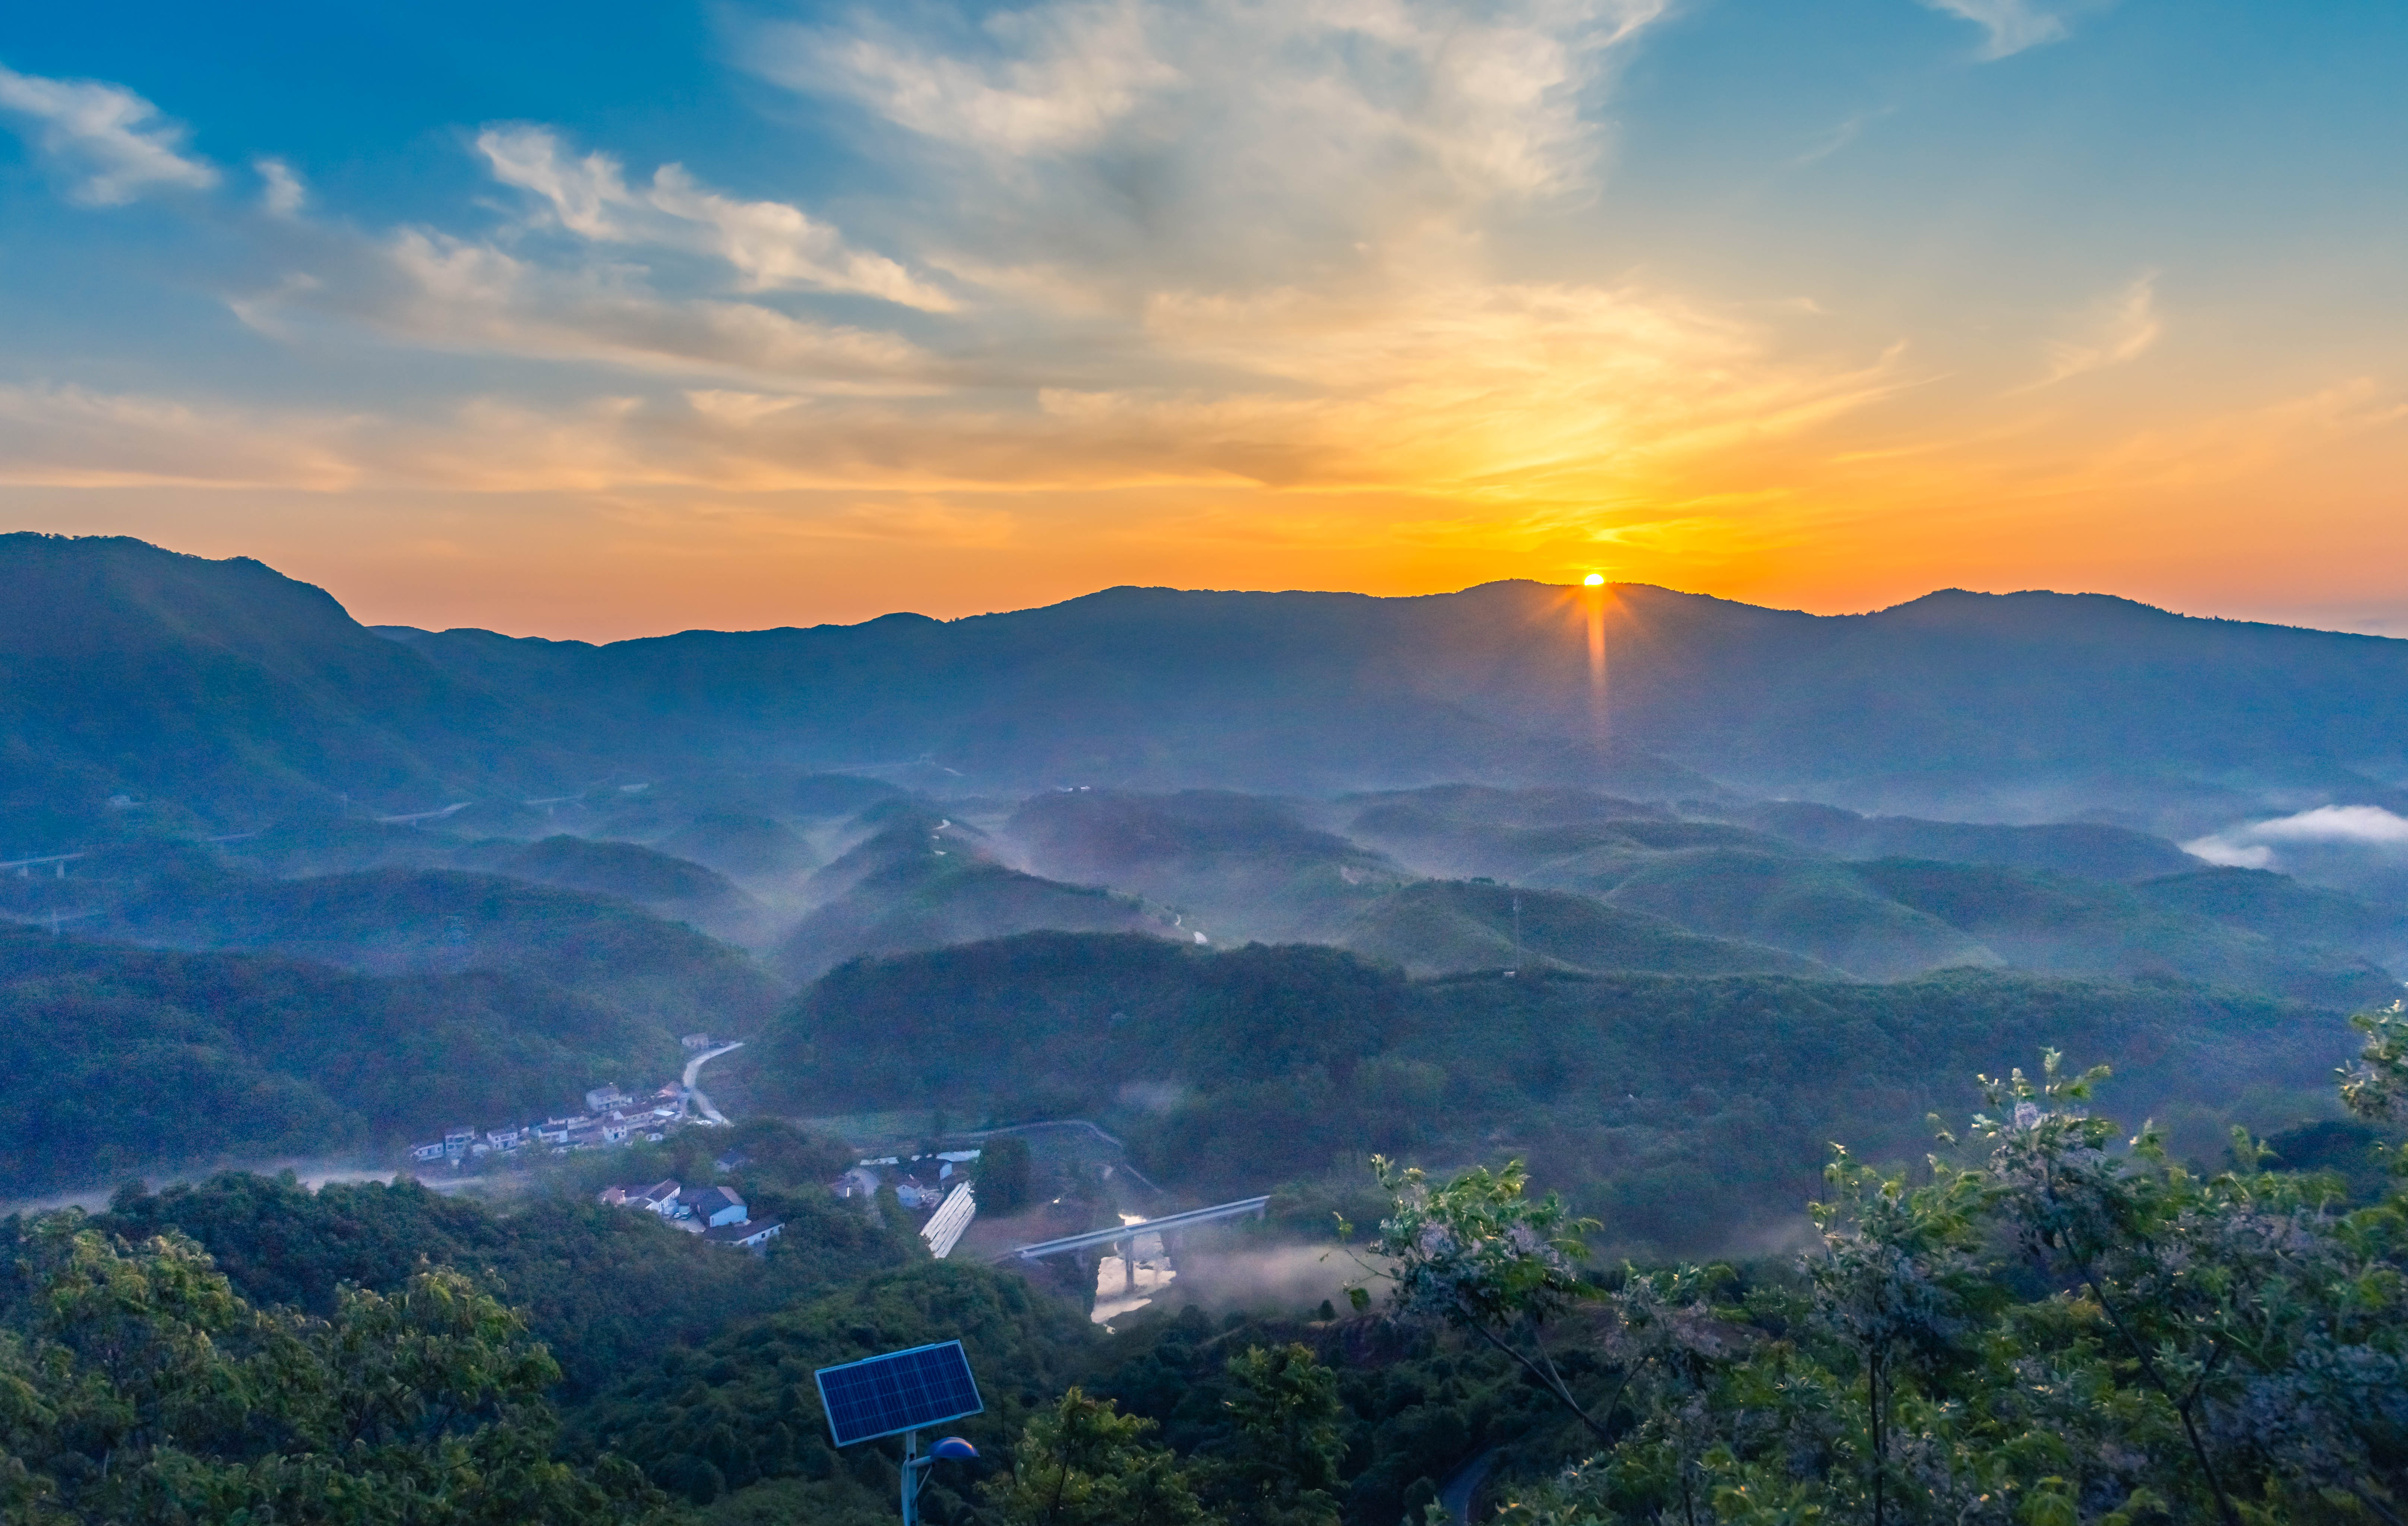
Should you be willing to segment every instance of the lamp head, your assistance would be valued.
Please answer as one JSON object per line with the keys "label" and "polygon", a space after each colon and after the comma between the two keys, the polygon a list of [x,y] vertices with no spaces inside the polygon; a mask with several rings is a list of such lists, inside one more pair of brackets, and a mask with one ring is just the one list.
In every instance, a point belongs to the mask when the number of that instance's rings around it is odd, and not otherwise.
{"label": "lamp head", "polygon": [[965,1439],[957,1436],[949,1436],[939,1439],[932,1447],[930,1455],[936,1458],[954,1460],[968,1460],[977,1458],[979,1454],[974,1447]]}

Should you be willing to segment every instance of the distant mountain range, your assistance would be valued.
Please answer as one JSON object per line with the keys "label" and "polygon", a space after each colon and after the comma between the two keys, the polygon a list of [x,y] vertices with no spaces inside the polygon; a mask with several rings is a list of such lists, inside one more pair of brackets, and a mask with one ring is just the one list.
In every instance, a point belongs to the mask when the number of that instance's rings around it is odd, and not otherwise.
{"label": "distant mountain range", "polygon": [[[2186,834],[2277,803],[2408,804],[2408,641],[2174,615],[2102,595],[1938,593],[1872,615],[1813,617],[1635,584],[1584,591],[1511,582],[1421,598],[1120,588],[1041,609],[944,622],[901,613],[853,626],[666,636],[604,645],[357,625],[330,596],[250,559],[206,561],[128,540],[0,535],[0,855],[79,847],[139,813],[219,834],[250,830],[305,808],[408,814],[466,801],[538,800],[696,770],[874,773],[937,798],[1082,785],[1144,790],[1202,786],[1321,795],[1462,780],[1517,785],[1572,785],[1655,800],[1792,797],[1883,811],[1995,820],[2093,820]],[[1604,639],[1604,724],[1594,708],[1586,601],[1597,599]]]}

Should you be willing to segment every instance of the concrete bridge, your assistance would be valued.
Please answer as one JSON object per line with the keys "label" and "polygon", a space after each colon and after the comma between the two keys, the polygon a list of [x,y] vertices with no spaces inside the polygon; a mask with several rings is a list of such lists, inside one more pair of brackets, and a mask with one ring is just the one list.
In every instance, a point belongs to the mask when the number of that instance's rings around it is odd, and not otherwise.
{"label": "concrete bridge", "polygon": [[1264,1217],[1269,1197],[1266,1195],[1020,1246],[995,1259],[999,1265],[1014,1260],[1032,1261],[1058,1255],[1111,1245],[1123,1260],[1125,1287],[1134,1289],[1134,1241],[1142,1234],[1163,1235],[1165,1250],[1169,1248],[1168,1235],[1209,1223],[1245,1216]]}

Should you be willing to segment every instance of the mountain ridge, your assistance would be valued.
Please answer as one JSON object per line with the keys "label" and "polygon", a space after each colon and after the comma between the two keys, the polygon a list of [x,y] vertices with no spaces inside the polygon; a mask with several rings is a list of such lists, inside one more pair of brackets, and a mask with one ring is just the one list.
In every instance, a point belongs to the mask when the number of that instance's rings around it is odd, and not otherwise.
{"label": "mountain ridge", "polygon": [[[2408,744],[2384,718],[2408,707],[2408,641],[2176,614],[2112,595],[1941,591],[1870,613],[1823,616],[1632,583],[1589,593],[1515,580],[1415,597],[1115,587],[1050,606],[945,620],[901,612],[861,623],[585,642],[357,625],[330,595],[244,557],[210,562],[122,539],[27,535],[0,536],[0,577],[25,593],[0,620],[0,851],[49,849],[124,829],[105,802],[219,829],[256,828],[299,802],[347,799],[401,814],[468,799],[558,795],[595,774],[640,778],[698,768],[894,769],[924,759],[932,788],[1012,791],[1078,782],[1156,790],[1210,787],[1318,795],[1463,779],[1515,785],[1575,785],[1646,799],[1711,799],[1729,787],[1880,812],[1995,820],[2115,819],[2166,832],[2218,826],[2277,796],[2408,805]],[[1593,710],[1585,626],[1594,611],[1605,635],[1603,717]]]}

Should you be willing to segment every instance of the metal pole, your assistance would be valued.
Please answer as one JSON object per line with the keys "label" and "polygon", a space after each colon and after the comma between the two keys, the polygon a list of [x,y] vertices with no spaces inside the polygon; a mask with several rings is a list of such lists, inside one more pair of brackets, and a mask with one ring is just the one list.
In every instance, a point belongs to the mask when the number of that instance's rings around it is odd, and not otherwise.
{"label": "metal pole", "polygon": [[917,1526],[916,1496],[934,1458],[918,1456],[918,1433],[915,1430],[905,1432],[905,1456],[902,1467],[900,1489],[901,1516],[904,1526]]}

